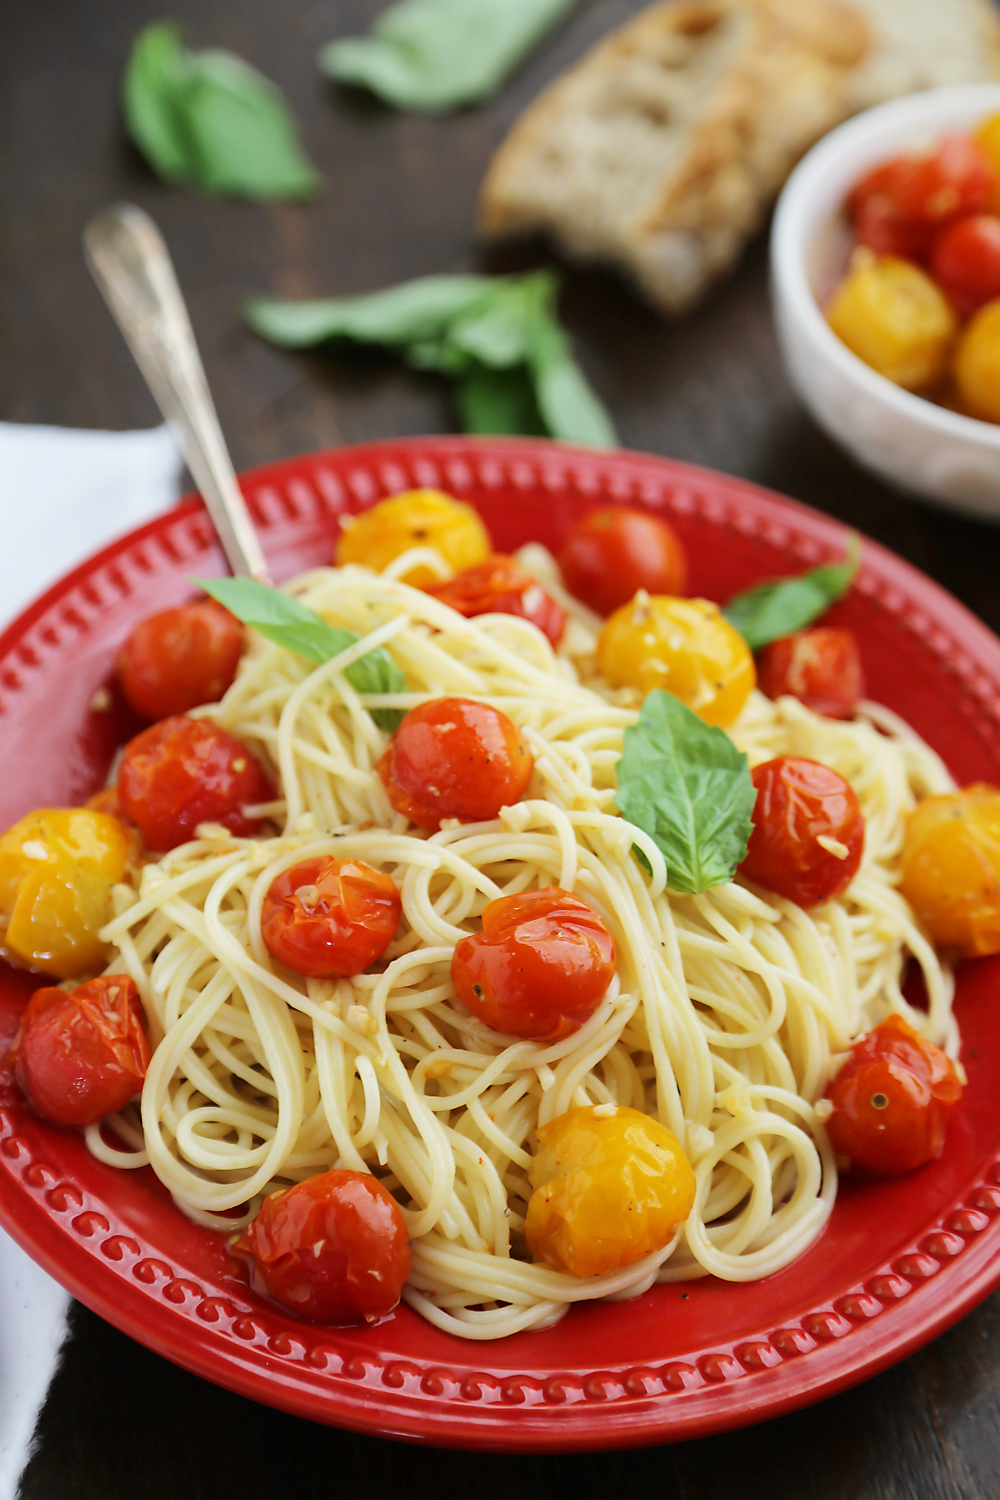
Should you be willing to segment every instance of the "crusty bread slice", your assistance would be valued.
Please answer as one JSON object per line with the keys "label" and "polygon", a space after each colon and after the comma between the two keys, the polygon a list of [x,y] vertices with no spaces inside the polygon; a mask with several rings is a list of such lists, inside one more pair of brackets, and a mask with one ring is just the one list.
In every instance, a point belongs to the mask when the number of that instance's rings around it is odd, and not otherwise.
{"label": "crusty bread slice", "polygon": [[573,255],[623,263],[656,305],[675,314],[690,307],[735,258],[791,167],[804,150],[848,113],[851,70],[865,53],[869,35],[856,10],[836,0],[669,0],[654,6],[602,42],[547,89],[521,117],[491,163],[480,200],[479,227],[488,238],[545,230]]}
{"label": "crusty bread slice", "polygon": [[903,94],[934,87],[1000,79],[1000,14],[992,0],[854,0],[868,21],[872,46],[855,72],[850,89],[851,111],[857,111]]}

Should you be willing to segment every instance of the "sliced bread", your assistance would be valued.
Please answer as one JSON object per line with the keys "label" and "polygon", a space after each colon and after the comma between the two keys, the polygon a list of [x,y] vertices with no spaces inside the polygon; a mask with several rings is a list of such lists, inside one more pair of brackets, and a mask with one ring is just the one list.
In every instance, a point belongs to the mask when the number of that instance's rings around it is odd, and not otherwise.
{"label": "sliced bread", "polygon": [[654,6],[602,42],[550,86],[521,117],[491,163],[482,193],[478,226],[490,238],[544,230],[572,255],[613,261],[625,266],[654,303],[667,312],[683,312],[730,266],[795,161],[810,144],[849,113],[852,71],[868,47],[868,30],[855,9],[836,0],[671,0]]}

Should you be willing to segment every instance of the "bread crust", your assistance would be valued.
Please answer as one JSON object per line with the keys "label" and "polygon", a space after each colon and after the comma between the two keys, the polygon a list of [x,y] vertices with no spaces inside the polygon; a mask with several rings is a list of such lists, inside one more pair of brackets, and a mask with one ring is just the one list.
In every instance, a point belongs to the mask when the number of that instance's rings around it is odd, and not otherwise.
{"label": "bread crust", "polygon": [[615,261],[625,266],[659,308],[675,314],[689,308],[733,261],[797,158],[822,134],[850,113],[850,75],[868,47],[868,29],[856,9],[838,0],[664,0],[597,45],[580,63],[556,80],[522,116],[493,159],[480,197],[479,228],[489,238],[544,230],[574,256]]}

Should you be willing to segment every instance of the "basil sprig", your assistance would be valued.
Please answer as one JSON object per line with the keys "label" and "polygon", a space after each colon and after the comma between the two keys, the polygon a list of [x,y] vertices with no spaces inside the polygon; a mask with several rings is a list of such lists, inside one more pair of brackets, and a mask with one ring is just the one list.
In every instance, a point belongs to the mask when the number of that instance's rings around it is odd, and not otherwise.
{"label": "basil sprig", "polygon": [[491,95],[529,51],[577,4],[579,0],[404,0],[380,14],[368,37],[339,40],[326,45],[319,54],[319,67],[340,82],[365,86],[389,104],[399,108],[431,112],[453,110]]}
{"label": "basil sprig", "polygon": [[752,650],[756,651],[774,640],[805,628],[847,592],[857,572],[860,558],[860,541],[856,533],[850,533],[843,563],[821,565],[798,576],[764,583],[733,597],[721,612],[742,635]]}
{"label": "basil sprig", "polygon": [[128,133],[159,176],[199,188],[206,193],[240,195],[262,199],[302,198],[313,194],[321,181],[302,151],[294,119],[277,87],[236,55],[222,50],[190,51],[183,46],[177,25],[164,21],[147,26],[135,39],[123,86],[123,106]]}
{"label": "basil sprig", "polygon": [[466,275],[425,277],[362,296],[295,302],[257,297],[246,305],[247,322],[263,337],[285,347],[300,348],[342,339],[397,350],[412,367],[436,371],[457,382],[457,402],[466,432],[497,435],[544,435],[595,446],[614,446],[617,440],[612,421],[578,367],[556,313],[558,281],[545,271],[500,277]]}
{"label": "basil sprig", "polygon": [[[297,600],[279,590],[251,579],[226,577],[212,580],[191,580],[239,619],[276,644],[319,665],[344,651],[361,639],[355,632],[328,624],[321,616]],[[359,694],[386,694],[406,691],[406,676],[383,648],[377,646],[346,668],[344,675]],[[402,709],[376,708],[369,711],[376,725],[389,732],[395,731],[404,716]]]}
{"label": "basil sprig", "polygon": [[731,880],[747,851],[756,796],[746,757],[720,728],[708,726],[676,697],[659,689],[648,694],[636,725],[625,731],[623,753],[617,767],[618,787],[615,802],[622,816],[652,837],[666,859],[668,888],[676,892],[696,894]]}

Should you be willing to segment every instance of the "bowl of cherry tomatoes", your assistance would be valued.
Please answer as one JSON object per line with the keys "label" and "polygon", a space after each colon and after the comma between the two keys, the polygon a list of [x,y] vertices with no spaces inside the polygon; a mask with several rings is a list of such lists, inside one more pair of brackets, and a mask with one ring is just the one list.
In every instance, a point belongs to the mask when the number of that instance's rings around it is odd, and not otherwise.
{"label": "bowl of cherry tomatoes", "polygon": [[1000,518],[1000,84],[977,84],[917,93],[865,112],[828,135],[801,162],[783,189],[776,211],[771,240],[772,300],[780,343],[792,384],[816,421],[861,464],[912,493],[983,518]]}

